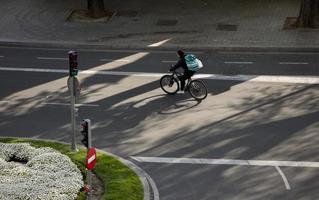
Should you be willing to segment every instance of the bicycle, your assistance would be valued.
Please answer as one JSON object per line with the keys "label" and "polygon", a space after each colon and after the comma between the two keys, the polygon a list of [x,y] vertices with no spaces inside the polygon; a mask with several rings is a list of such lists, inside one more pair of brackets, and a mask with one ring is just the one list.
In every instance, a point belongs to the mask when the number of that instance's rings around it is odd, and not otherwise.
{"label": "bicycle", "polygon": [[[171,75],[167,74],[161,77],[160,81],[160,85],[163,91],[170,95],[173,95],[177,93],[177,92],[180,88],[179,82],[179,78],[178,77],[182,75],[182,74],[174,70]],[[197,100],[202,100],[206,98],[207,96],[207,89],[204,83],[200,80],[192,80],[190,76],[185,85],[185,91],[188,91],[191,96]]]}

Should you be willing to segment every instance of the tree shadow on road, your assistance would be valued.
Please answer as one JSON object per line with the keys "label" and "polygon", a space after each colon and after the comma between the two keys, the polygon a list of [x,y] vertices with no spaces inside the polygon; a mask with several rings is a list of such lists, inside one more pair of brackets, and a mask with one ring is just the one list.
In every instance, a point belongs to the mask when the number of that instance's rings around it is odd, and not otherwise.
{"label": "tree shadow on road", "polygon": [[[238,112],[206,125],[195,129],[188,129],[173,130],[176,132],[161,139],[151,147],[137,153],[137,156],[192,158],[228,159],[251,160],[274,160],[305,161],[319,161],[319,151],[317,135],[319,125],[318,121],[319,113],[319,106],[317,96],[318,85],[297,86],[285,93],[265,88],[259,91],[265,95],[263,98],[253,97],[245,98],[242,105],[230,105]],[[284,170],[293,189],[287,193],[283,182],[275,167],[232,166],[195,164],[140,163],[156,181],[161,187],[161,198],[173,198],[174,194],[182,194],[182,199],[234,199],[299,199],[303,198],[318,199],[318,194],[313,192],[318,185],[316,180],[319,176],[317,169],[284,167]],[[161,174],[169,174],[169,176],[161,176]],[[211,188],[208,194],[207,187]]]}

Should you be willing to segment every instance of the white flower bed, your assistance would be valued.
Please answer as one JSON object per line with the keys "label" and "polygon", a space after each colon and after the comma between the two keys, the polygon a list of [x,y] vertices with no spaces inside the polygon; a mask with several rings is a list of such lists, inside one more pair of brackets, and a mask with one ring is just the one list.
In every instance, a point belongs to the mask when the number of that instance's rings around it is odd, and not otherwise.
{"label": "white flower bed", "polygon": [[0,199],[4,199],[39,200],[68,200],[75,199],[79,191],[83,185],[82,174],[75,164],[70,159],[70,158],[50,148],[35,148],[26,143],[12,144],[0,143]]}

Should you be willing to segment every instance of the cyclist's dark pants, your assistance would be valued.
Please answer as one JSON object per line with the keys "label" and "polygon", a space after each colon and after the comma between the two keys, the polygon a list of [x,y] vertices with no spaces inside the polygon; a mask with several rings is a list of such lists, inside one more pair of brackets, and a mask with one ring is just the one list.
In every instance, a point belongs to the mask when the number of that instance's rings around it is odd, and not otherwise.
{"label": "cyclist's dark pants", "polygon": [[185,81],[191,77],[195,74],[195,71],[185,71],[183,75],[179,77],[181,84],[181,90],[184,90],[185,85]]}

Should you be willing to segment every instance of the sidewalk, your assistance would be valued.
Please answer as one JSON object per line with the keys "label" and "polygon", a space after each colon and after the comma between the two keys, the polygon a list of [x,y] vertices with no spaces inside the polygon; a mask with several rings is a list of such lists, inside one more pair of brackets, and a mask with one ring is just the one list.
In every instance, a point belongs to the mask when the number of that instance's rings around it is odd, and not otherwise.
{"label": "sidewalk", "polygon": [[86,1],[66,0],[57,0],[53,1],[43,0],[19,0],[15,1],[3,0],[0,7],[0,45],[11,44],[44,46],[88,46],[106,48],[129,48],[146,49],[151,45],[163,41],[167,42],[152,48],[167,49],[175,49],[179,48],[190,49],[204,49],[213,50],[218,49],[237,50],[241,49],[256,50],[319,50],[319,30],[314,29],[302,30],[282,30],[286,17],[297,17],[299,10],[300,0],[283,0],[279,1],[263,0],[240,1],[236,0],[215,1],[205,0],[190,0],[186,1],[180,0],[172,1],[168,0],[156,1],[145,0],[127,1],[119,1],[113,0],[105,1],[106,8],[117,12],[107,23],[66,22],[72,10],[86,9]]}

